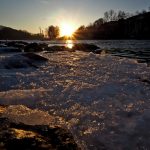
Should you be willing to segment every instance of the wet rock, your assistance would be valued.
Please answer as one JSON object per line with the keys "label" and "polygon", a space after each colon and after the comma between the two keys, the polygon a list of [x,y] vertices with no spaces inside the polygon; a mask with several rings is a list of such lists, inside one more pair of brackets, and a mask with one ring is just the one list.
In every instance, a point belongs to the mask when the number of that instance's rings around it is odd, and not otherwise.
{"label": "wet rock", "polygon": [[33,61],[37,61],[38,62],[42,61],[43,62],[44,60],[44,62],[49,60],[48,59],[39,55],[38,55],[34,53],[25,53],[21,55]]}
{"label": "wet rock", "polygon": [[[24,63],[20,61],[10,61],[9,63],[5,65],[5,69],[17,69],[28,68],[28,63]],[[32,67],[33,67],[33,66],[32,65]]]}
{"label": "wet rock", "polygon": [[32,44],[28,44],[24,49],[24,52],[39,52],[44,50],[38,45],[40,44],[34,43],[30,43]]}
{"label": "wet rock", "polygon": [[97,50],[93,52],[96,54],[101,54],[103,50],[99,49],[97,49]]}
{"label": "wet rock", "polygon": [[8,46],[14,47],[17,48],[24,49],[27,44],[26,42],[18,41],[19,42],[15,41],[13,42],[12,40],[12,42],[8,42],[7,45]]}
{"label": "wet rock", "polygon": [[99,47],[95,45],[91,44],[87,44],[81,43],[83,44],[79,43],[81,44],[75,44],[72,49],[75,50],[79,50],[89,52],[93,51],[92,52],[97,50],[98,48],[99,50]]}
{"label": "wet rock", "polygon": [[7,47],[7,45],[3,43],[0,43],[0,47]]}
{"label": "wet rock", "polygon": [[0,118],[0,149],[5,149],[9,150],[20,149],[25,150],[30,149],[34,149],[39,150],[37,149],[50,150],[48,149],[55,150],[59,149],[70,150],[75,150],[79,149],[72,136],[68,131],[59,127],[50,127],[46,125],[34,125],[36,126],[27,125],[20,123],[14,123],[9,120],[5,118]]}
{"label": "wet rock", "polygon": [[1,60],[0,61],[0,68],[3,69],[20,69],[32,67],[33,68],[38,68],[38,66],[39,66],[45,62],[49,60],[39,55],[32,53],[22,53],[24,54],[20,54],[7,57]]}
{"label": "wet rock", "polygon": [[3,113],[7,110],[7,107],[3,106],[0,106],[0,149],[3,150],[12,150],[16,149],[20,150],[28,150],[26,149],[33,150],[64,150],[77,150],[79,149],[77,145],[74,140],[73,136],[72,135],[67,129],[63,129],[63,128],[59,126],[39,125],[29,125],[22,123],[14,121],[12,120],[15,120],[10,118],[10,119],[2,117]]}
{"label": "wet rock", "polygon": [[142,79],[141,81],[147,84],[150,84],[150,80],[146,79]]}
{"label": "wet rock", "polygon": [[89,52],[93,52],[98,54],[102,52],[101,51],[100,48],[95,45],[91,44],[76,44],[71,48],[66,47],[68,46],[51,46],[46,48],[45,51],[50,52],[66,51],[73,52],[77,50]]}
{"label": "wet rock", "polygon": [[44,43],[40,43],[39,46],[39,48],[40,46],[42,50],[44,50],[48,48],[48,44]]}
{"label": "wet rock", "polygon": [[139,77],[138,79],[140,79],[138,80],[144,83],[149,85],[150,83],[150,78],[147,77],[143,78]]}
{"label": "wet rock", "polygon": [[16,52],[14,53],[18,52],[22,52],[22,50],[18,48],[12,47],[0,47],[0,53],[12,53]]}
{"label": "wet rock", "polygon": [[70,49],[64,46],[50,46],[52,47],[47,47],[45,50],[49,52],[53,52],[64,51],[68,51]]}

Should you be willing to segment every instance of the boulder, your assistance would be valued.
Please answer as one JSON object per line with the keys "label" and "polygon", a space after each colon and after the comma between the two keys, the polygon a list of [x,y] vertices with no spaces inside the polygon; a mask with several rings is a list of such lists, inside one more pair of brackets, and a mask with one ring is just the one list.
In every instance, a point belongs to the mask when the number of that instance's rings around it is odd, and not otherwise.
{"label": "boulder", "polygon": [[39,43],[38,46],[39,44],[39,48],[40,46],[42,50],[44,50],[48,48],[48,44],[44,43]]}
{"label": "boulder", "polygon": [[12,53],[16,52],[14,53],[18,52],[22,52],[22,50],[18,48],[12,47],[0,47],[0,53]]}
{"label": "boulder", "polygon": [[10,119],[6,118],[7,117],[2,117],[3,113],[7,110],[7,107],[1,106],[0,107],[0,149],[3,150],[42,150],[79,150],[78,146],[76,144],[72,135],[68,130],[63,128],[59,126],[39,125],[29,125],[22,123],[15,122]]}
{"label": "boulder", "polygon": [[70,132],[60,127],[52,127],[45,125],[37,125],[31,126],[33,125],[27,125],[20,123],[14,123],[9,120],[6,118],[0,118],[0,149],[3,150],[16,150],[14,149],[23,150],[48,150],[77,150],[79,149],[73,138],[73,137]]}
{"label": "boulder", "polygon": [[47,47],[45,50],[49,52],[53,52],[64,51],[68,51],[69,49],[67,47],[63,46],[50,46],[52,47]]}
{"label": "boulder", "polygon": [[24,52],[39,52],[44,50],[38,45],[40,44],[34,43],[30,43],[32,44],[28,44],[24,49]]}
{"label": "boulder", "polygon": [[75,50],[77,50],[89,52],[93,52],[97,50],[98,48],[99,50],[99,47],[95,45],[91,44],[79,43],[77,44],[75,44],[72,49]]}
{"label": "boulder", "polygon": [[13,42],[9,42],[8,41],[7,46],[11,46],[17,48],[24,49],[27,44],[26,42],[18,41],[11,41]]}
{"label": "boulder", "polygon": [[19,54],[11,56],[6,57],[1,60],[0,61],[0,69],[18,69],[31,68],[29,67],[33,68],[37,68],[41,65],[47,61],[49,60],[39,55],[32,53],[21,53],[23,54]]}
{"label": "boulder", "polygon": [[34,53],[24,53],[21,55],[33,61],[39,62],[43,62],[48,61],[48,59],[39,55],[38,55]]}
{"label": "boulder", "polygon": [[0,47],[7,47],[7,45],[3,43],[0,43]]}

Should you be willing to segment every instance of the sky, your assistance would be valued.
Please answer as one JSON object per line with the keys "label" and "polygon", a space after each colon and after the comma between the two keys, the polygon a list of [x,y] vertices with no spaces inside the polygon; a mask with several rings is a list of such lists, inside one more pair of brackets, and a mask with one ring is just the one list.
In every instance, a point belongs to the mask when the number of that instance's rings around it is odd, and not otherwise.
{"label": "sky", "polygon": [[109,10],[112,9],[117,10],[115,11],[121,10],[133,13],[134,12],[138,10],[141,11],[144,9],[148,9],[150,6],[150,0],[0,0],[0,25],[2,25],[18,29],[25,30],[26,30],[33,33],[38,33],[39,31],[39,27],[40,27],[44,30],[50,25],[58,25],[58,26],[63,22],[72,24],[75,28],[77,28],[81,25],[87,25],[92,22],[102,17],[103,17],[104,12]]}

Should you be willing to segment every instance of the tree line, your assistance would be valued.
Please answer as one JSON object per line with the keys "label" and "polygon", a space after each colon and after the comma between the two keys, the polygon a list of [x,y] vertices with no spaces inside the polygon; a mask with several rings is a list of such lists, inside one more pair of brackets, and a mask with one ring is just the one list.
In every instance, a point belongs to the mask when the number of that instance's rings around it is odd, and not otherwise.
{"label": "tree line", "polygon": [[127,19],[132,17],[135,16],[147,13],[148,12],[150,12],[150,6],[147,11],[146,9],[145,11],[145,9],[141,11],[137,11],[133,14],[128,12],[122,11],[120,10],[117,12],[111,9],[111,10],[105,12],[103,18],[100,18],[93,23],[91,23],[87,26],[82,25],[76,30],[79,31],[85,30],[87,29],[100,27],[102,25],[108,22],[117,21],[124,19]]}
{"label": "tree line", "polygon": [[121,11],[121,10],[117,12],[113,10],[110,10],[104,13],[104,17],[99,19],[92,23],[91,23],[87,26],[85,26],[83,25],[78,28],[74,34],[75,38],[78,39],[150,39],[150,6],[148,10],[142,10],[141,12],[137,11],[133,14],[127,12]]}
{"label": "tree line", "polygon": [[18,30],[10,28],[11,27],[0,26],[0,40],[40,40],[44,38],[44,35],[40,34],[33,34],[28,32],[24,30]]}
{"label": "tree line", "polygon": [[[110,10],[105,12],[103,17],[86,26],[84,25],[80,26],[75,32],[73,36],[77,39],[107,39],[136,38],[136,37],[141,38],[150,38],[150,8],[149,6],[148,10],[136,11],[134,14],[120,10],[118,11]],[[32,34],[26,31],[17,30],[6,27],[1,29],[0,32],[0,39],[28,39],[30,40],[35,39],[42,40],[47,39],[51,40],[58,39],[62,39],[64,38],[60,38],[60,30],[59,26],[50,25],[46,30],[46,31],[45,35],[42,30],[42,33],[40,27],[40,33],[38,34]]]}
{"label": "tree line", "polygon": [[[112,31],[114,26],[114,28],[116,27],[110,22],[121,22],[122,20],[126,20],[135,16],[142,15],[147,13],[150,12],[150,8],[149,6],[148,10],[136,11],[134,14],[127,12],[121,10],[117,11],[111,9],[111,10],[105,12],[103,17],[101,18],[100,18],[93,23],[91,23],[87,26],[83,25],[79,27],[76,31],[74,35],[77,39],[85,39],[85,37],[89,38],[89,39],[98,37],[97,34],[101,33],[101,30],[106,30],[108,29],[104,28],[104,24],[110,27],[111,25],[112,24]],[[58,26],[54,26],[52,25],[48,27],[46,31],[47,37],[50,39],[55,39],[59,37],[60,35],[60,30]],[[94,35],[95,33],[95,37]]]}

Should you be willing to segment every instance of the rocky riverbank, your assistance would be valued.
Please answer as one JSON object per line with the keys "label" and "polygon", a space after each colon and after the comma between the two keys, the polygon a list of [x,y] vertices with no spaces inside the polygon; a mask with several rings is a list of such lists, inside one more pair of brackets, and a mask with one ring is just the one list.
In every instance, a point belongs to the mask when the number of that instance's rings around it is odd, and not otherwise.
{"label": "rocky riverbank", "polygon": [[[50,53],[66,51],[73,52],[77,51],[92,52],[96,54],[109,54],[114,56],[125,57],[135,59],[140,63],[147,63],[149,66],[150,62],[150,52],[148,47],[147,49],[146,45],[143,51],[142,47],[140,50],[140,47],[136,48],[134,48],[134,42],[125,43],[125,45],[121,45],[118,40],[118,42],[117,44],[119,44],[123,47],[121,48],[117,48],[116,44],[115,46],[116,47],[109,47],[112,43],[109,41],[106,47],[104,47],[105,43],[101,44],[102,47],[97,46],[96,44],[82,43],[83,42],[79,43],[74,41],[71,43],[65,43],[61,44],[58,42],[51,44],[48,42],[36,42],[30,43],[23,41],[0,41],[0,54],[13,53],[19,53],[24,52],[28,53],[33,52],[41,52]],[[128,45],[126,49],[126,44],[130,44],[132,45]]]}
{"label": "rocky riverbank", "polygon": [[[22,126],[19,130],[23,130],[28,134],[25,129],[28,127],[29,129],[43,139],[45,138],[41,133],[41,129],[36,130],[38,125],[42,129],[45,125],[51,128],[56,128],[56,126],[66,131],[71,132],[77,144],[84,150],[145,150],[150,149],[150,135],[149,130],[150,120],[149,116],[150,104],[150,69],[147,65],[147,63],[139,63],[136,59],[132,59],[116,56],[103,52],[99,54],[80,49],[73,51],[63,50],[61,46],[59,51],[51,51],[25,52],[2,54],[0,56],[0,104],[7,105],[9,106],[6,108],[2,108],[3,113],[2,118],[8,118],[1,121],[11,129],[17,127],[16,131],[8,130],[20,136],[18,132],[18,122]],[[7,131],[7,127],[3,129]],[[38,145],[39,140],[36,140]]]}
{"label": "rocky riverbank", "polygon": [[[23,120],[23,116],[21,117],[22,119],[17,120],[17,117],[12,112],[8,115],[9,107],[0,106],[0,149],[3,150],[21,150],[42,150],[70,150],[79,150],[79,149],[73,138],[73,137],[69,131],[59,126],[39,125],[33,125],[34,120],[33,122],[35,116],[32,116],[30,123],[30,125],[26,123]],[[30,109],[27,110],[29,111],[25,113],[28,114],[26,113],[31,113]],[[31,126],[31,122],[33,123]],[[38,121],[41,122],[41,120]],[[21,113],[20,116],[22,115]]]}

